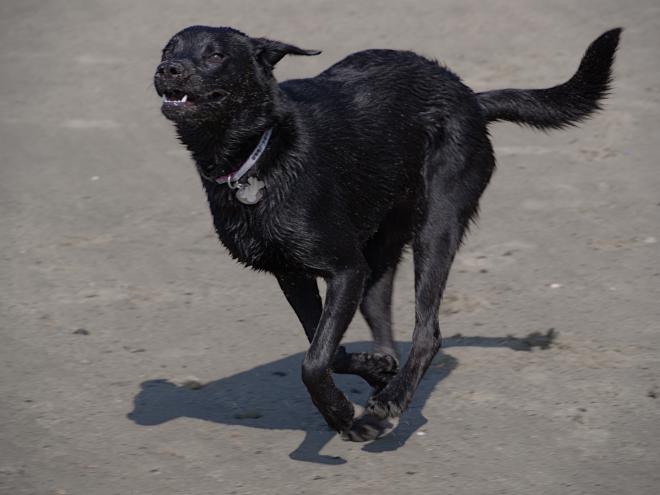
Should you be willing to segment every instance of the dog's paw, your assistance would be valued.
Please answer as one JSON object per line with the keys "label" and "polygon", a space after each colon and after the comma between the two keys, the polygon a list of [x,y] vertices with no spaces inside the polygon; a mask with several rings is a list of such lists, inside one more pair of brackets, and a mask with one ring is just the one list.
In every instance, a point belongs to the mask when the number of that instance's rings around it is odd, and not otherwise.
{"label": "dog's paw", "polygon": [[366,407],[365,414],[383,420],[397,418],[403,413],[403,409],[400,404],[396,401],[380,396],[377,394],[369,399]]}
{"label": "dog's paw", "polygon": [[397,359],[391,355],[382,353],[370,353],[371,359],[367,362],[371,372],[382,377],[388,381],[399,371],[399,364]]}
{"label": "dog's paw", "polygon": [[390,433],[398,424],[398,418],[379,419],[368,414],[363,414],[354,420],[350,428],[341,434],[343,440],[358,442],[362,442],[374,440]]}
{"label": "dog's paw", "polygon": [[382,390],[396,374],[399,368],[398,361],[391,355],[383,353],[364,353],[362,367],[360,374],[375,390]]}

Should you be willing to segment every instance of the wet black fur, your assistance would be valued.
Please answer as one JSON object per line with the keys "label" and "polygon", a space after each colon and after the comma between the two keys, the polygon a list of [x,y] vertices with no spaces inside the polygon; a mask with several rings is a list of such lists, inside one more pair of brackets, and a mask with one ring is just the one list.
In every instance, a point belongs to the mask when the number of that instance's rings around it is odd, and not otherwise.
{"label": "wet black fur", "polygon": [[[302,365],[302,377],[313,401],[330,426],[349,440],[370,440],[384,433],[389,419],[398,417],[406,408],[441,342],[437,313],[450,266],[496,165],[486,126],[492,121],[507,120],[544,129],[560,128],[578,123],[600,108],[599,103],[609,90],[612,64],[621,29],[608,30],[589,47],[575,75],[567,83],[545,90],[506,89],[475,94],[447,69],[410,51],[368,50],[352,54],[314,78],[276,82],[271,71],[285,54],[313,55],[318,53],[267,39],[249,37],[231,28],[192,27],[176,34],[165,48],[154,80],[159,95],[190,96],[187,105],[163,105],[163,113],[175,123],[180,139],[192,153],[206,191],[218,236],[234,258],[248,266],[274,274],[302,324],[311,345]],[[392,340],[390,304],[394,274],[403,249],[412,244],[415,268],[416,314],[412,348],[406,362],[400,369]],[[212,181],[240,167],[268,127],[274,128],[271,140],[253,172],[266,184],[264,199],[252,206],[241,204],[227,185]],[[363,415],[354,419],[354,407],[332,381],[331,372],[360,374],[375,390]],[[375,339],[375,353],[348,353],[338,344],[358,307],[367,320]],[[322,306],[316,278],[327,281],[326,304]]]}

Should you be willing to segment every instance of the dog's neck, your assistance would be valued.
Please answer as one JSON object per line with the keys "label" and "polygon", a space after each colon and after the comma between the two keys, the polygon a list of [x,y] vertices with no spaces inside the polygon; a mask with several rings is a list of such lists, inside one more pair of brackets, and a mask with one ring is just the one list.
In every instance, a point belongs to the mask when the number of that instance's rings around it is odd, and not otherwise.
{"label": "dog's neck", "polygon": [[188,148],[197,164],[204,169],[218,169],[230,172],[234,170],[243,163],[255,147],[264,131],[269,127],[267,121],[263,121],[247,129],[239,129],[235,127],[213,123],[207,123],[192,129],[188,126],[178,126],[177,130],[181,141]]}
{"label": "dog's neck", "polygon": [[233,121],[213,122],[206,122],[195,125],[187,123],[176,126],[180,141],[188,148],[199,167],[207,170],[211,169],[229,172],[236,170],[251,154],[268,128],[273,128],[273,135],[270,141],[267,159],[260,159],[254,169],[263,174],[268,172],[270,166],[276,161],[277,155],[282,154],[294,146],[297,139],[298,119],[290,105],[278,94],[274,104],[260,116],[251,118],[248,123],[239,118]]}
{"label": "dog's neck", "polygon": [[266,150],[255,165],[250,173],[255,174],[266,183],[266,200],[259,203],[273,207],[292,190],[305,161],[304,157],[310,145],[310,139],[304,134],[301,122],[303,116],[299,114],[295,104],[287,99],[278,89],[278,93],[271,111],[251,121],[249,125],[243,122],[222,123],[206,123],[195,126],[177,125],[177,130],[180,140],[189,150],[198,166],[203,185],[207,192],[211,205],[223,205],[225,214],[229,213],[227,202],[233,203],[233,191],[225,184],[219,184],[204,177],[199,167],[215,167],[228,173],[240,167],[254,150],[266,130],[272,127],[272,133]]}

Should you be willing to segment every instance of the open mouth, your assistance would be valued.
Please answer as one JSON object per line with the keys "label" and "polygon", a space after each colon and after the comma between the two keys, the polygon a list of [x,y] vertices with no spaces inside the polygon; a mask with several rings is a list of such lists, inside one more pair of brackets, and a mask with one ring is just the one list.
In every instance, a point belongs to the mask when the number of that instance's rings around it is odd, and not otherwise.
{"label": "open mouth", "polygon": [[180,91],[169,91],[163,93],[162,98],[162,103],[165,105],[178,105],[193,104],[192,100],[189,101],[189,95]]}
{"label": "open mouth", "polygon": [[216,90],[199,97],[193,96],[178,90],[164,91],[162,97],[162,101],[163,105],[172,106],[184,106],[189,107],[201,103],[216,103],[221,101],[229,94],[222,90]]}

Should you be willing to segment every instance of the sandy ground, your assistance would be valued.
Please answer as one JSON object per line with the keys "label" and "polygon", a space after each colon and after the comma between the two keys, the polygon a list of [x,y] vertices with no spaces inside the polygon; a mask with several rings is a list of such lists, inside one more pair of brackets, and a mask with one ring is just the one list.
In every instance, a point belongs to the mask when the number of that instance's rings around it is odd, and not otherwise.
{"label": "sandy ground", "polygon": [[[0,493],[10,495],[242,494],[439,493],[466,494],[657,494],[660,475],[660,152],[660,5],[657,0],[515,1],[322,2],[316,1],[61,1],[3,0],[0,4],[0,336]],[[579,129],[545,135],[504,123],[492,129],[500,167],[483,201],[483,215],[455,263],[441,324],[447,341],[398,430],[389,438],[366,445],[343,442],[326,429],[298,378],[305,345],[303,333],[272,279],[241,268],[218,246],[195,169],[164,118],[149,83],[162,45],[178,29],[194,23],[235,26],[247,32],[324,50],[320,57],[286,59],[277,70],[279,78],[313,75],[350,52],[373,46],[412,49],[445,62],[475,89],[553,85],[569,77],[588,43],[608,27],[626,27],[616,67],[615,91],[604,113]],[[413,319],[411,266],[408,259],[398,275],[395,302],[397,336],[405,352]],[[359,379],[341,379],[353,400],[365,402],[369,390]],[[362,347],[369,334],[358,316],[346,338]],[[205,385],[196,391],[181,385],[192,376]]]}

